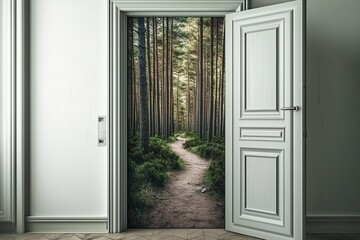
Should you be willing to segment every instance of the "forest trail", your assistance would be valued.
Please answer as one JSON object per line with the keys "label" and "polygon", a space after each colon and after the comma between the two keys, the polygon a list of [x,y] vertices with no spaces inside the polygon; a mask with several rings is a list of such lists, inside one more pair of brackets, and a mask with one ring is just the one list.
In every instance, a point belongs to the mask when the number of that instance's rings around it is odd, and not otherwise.
{"label": "forest trail", "polygon": [[176,141],[170,145],[172,151],[180,157],[184,162],[184,167],[182,171],[172,173],[165,189],[157,197],[157,202],[149,215],[149,223],[145,225],[149,228],[224,228],[224,206],[222,201],[216,201],[214,197],[210,196],[208,192],[202,193],[203,178],[209,165],[208,161],[184,149],[183,144],[187,139],[178,137]]}

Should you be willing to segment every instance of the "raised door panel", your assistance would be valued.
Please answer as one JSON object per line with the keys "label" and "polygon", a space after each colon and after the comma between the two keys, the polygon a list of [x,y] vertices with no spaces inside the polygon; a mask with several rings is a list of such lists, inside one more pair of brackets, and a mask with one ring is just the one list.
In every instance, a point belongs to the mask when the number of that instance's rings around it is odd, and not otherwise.
{"label": "raised door panel", "polygon": [[289,173],[289,164],[285,162],[285,148],[270,148],[268,143],[267,148],[258,144],[254,145],[248,144],[241,144],[239,148],[239,159],[235,159],[233,172],[234,180],[234,203],[239,203],[234,205],[233,225],[241,227],[249,227],[257,229],[265,229],[268,231],[289,235],[291,232],[291,223],[286,208],[289,208],[289,200],[284,191],[290,191]]}
{"label": "raised door panel", "polygon": [[277,25],[272,28],[259,30],[250,31],[243,29],[244,33],[243,37],[245,42],[244,50],[246,59],[245,64],[245,77],[244,81],[245,87],[245,111],[278,111],[278,94],[277,87],[278,83],[277,62],[278,61],[277,54],[278,37],[277,36]]}
{"label": "raised door panel", "polygon": [[284,31],[290,31],[291,12],[279,13],[272,16],[265,16],[263,20],[254,24],[253,20],[249,19],[240,21],[234,21],[233,25],[234,37],[240,44],[234,46],[234,50],[240,54],[234,56],[234,75],[239,76],[240,84],[240,93],[238,97],[240,103],[240,118],[245,119],[284,119],[284,114],[280,111],[280,107],[284,104],[285,99],[284,90],[285,85],[286,73],[285,69],[289,67],[289,63],[286,55],[286,51],[290,40]]}

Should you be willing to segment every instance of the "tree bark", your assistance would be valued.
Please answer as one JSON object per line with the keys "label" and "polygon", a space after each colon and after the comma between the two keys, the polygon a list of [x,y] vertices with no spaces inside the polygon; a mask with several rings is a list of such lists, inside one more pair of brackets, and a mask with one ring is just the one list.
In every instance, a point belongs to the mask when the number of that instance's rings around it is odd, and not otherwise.
{"label": "tree bark", "polygon": [[147,150],[149,142],[149,133],[148,98],[148,92],[146,74],[146,62],[145,31],[145,26],[144,17],[138,17],[138,21],[139,49],[139,68],[140,82],[139,86],[140,98],[140,145],[142,149]]}
{"label": "tree bark", "polygon": [[222,48],[223,46],[222,57],[222,70],[221,83],[221,87],[220,91],[221,95],[221,129],[221,136],[224,136],[225,132],[225,123],[224,104],[224,93],[225,75],[225,23],[223,20],[223,41]]}
{"label": "tree bark", "polygon": [[199,84],[200,82],[199,89],[199,103],[198,101],[199,107],[199,127],[200,129],[199,134],[199,138],[203,138],[203,94],[203,79],[204,75],[203,70],[203,46],[203,17],[201,17],[200,20],[200,31],[199,46],[200,54],[199,59],[200,57],[199,70]]}
{"label": "tree bark", "polygon": [[177,86],[176,97],[176,102],[177,112],[176,116],[177,118],[177,122],[176,131],[179,131],[181,129],[180,124],[180,120],[179,105],[180,105],[179,102],[179,84],[180,84],[179,80],[179,76],[177,76],[177,84],[176,88]]}
{"label": "tree bark", "polygon": [[215,70],[215,94],[214,113],[214,122],[213,127],[214,131],[214,135],[218,135],[219,133],[219,125],[218,127],[219,120],[218,115],[219,117],[219,109],[221,109],[217,107],[219,102],[221,102],[218,100],[219,94],[219,88],[218,69],[218,59],[219,35],[219,18],[216,18],[216,51],[215,49],[216,53],[215,59],[216,57]]}
{"label": "tree bark", "polygon": [[209,111],[208,130],[208,134],[207,139],[209,143],[212,139],[214,134],[213,131],[214,131],[213,124],[214,118],[213,114],[214,108],[214,89],[213,85],[214,75],[214,50],[213,52],[214,44],[214,33],[213,35],[214,29],[214,18],[211,18],[210,37],[210,87],[209,85],[210,91],[210,96]]}
{"label": "tree bark", "polygon": [[127,48],[128,46],[127,65],[127,69],[128,89],[128,130],[129,134],[134,134],[134,123],[133,114],[134,110],[133,95],[133,80],[134,82],[132,70],[133,72],[133,57],[134,53],[133,48],[133,18],[129,18],[127,27],[128,35]]}
{"label": "tree bark", "polygon": [[160,88],[159,83],[159,59],[158,52],[157,31],[157,19],[155,16],[153,19],[153,51],[154,75],[153,74],[154,80],[154,91],[155,97],[154,101],[155,109],[154,113],[155,115],[155,134],[159,135],[160,129],[160,118],[159,93],[160,95],[159,88]]}
{"label": "tree bark", "polygon": [[151,56],[150,37],[150,18],[148,17],[146,17],[146,38],[147,46],[146,50],[147,54],[147,59],[148,79],[148,94],[149,114],[149,135],[152,136],[153,134],[153,125],[152,127],[153,121],[153,106],[152,101],[153,97],[152,78],[151,65]]}
{"label": "tree bark", "polygon": [[189,74],[190,76],[189,69],[190,62],[189,53],[187,56],[187,131],[190,131],[190,115],[191,111],[190,106],[190,78]]}
{"label": "tree bark", "polygon": [[174,105],[173,86],[174,81],[173,74],[173,42],[174,38],[173,31],[173,17],[171,17],[170,20],[171,20],[170,29],[170,73],[169,80],[170,78],[169,87],[169,95],[170,93],[169,100],[169,105],[170,111],[169,120],[170,130],[169,135],[171,135],[174,131]]}
{"label": "tree bark", "polygon": [[165,75],[165,67],[166,69],[165,60],[165,47],[166,49],[165,42],[165,19],[163,16],[162,20],[163,24],[162,29],[162,67],[162,135],[165,136],[166,134],[166,92],[166,88],[165,84],[166,80]]}

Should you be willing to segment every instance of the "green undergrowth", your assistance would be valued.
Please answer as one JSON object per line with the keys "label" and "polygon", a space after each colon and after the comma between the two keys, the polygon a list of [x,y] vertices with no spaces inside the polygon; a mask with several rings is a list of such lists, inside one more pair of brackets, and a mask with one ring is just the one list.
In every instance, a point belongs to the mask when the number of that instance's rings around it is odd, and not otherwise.
{"label": "green undergrowth", "polygon": [[216,192],[220,196],[224,196],[225,188],[225,141],[224,137],[214,137],[209,143],[205,140],[197,138],[195,133],[192,132],[183,134],[189,139],[184,143],[184,147],[190,151],[210,161],[210,165],[206,172],[204,181],[206,185]]}
{"label": "green undergrowth", "polygon": [[155,197],[157,192],[166,186],[168,179],[168,172],[182,169],[183,163],[181,159],[174,153],[170,150],[169,143],[174,139],[165,139],[158,137],[150,137],[149,146],[146,151],[142,150],[139,143],[139,135],[137,134],[128,138],[128,223],[130,227],[137,227],[141,226],[145,216],[152,208],[155,202]]}

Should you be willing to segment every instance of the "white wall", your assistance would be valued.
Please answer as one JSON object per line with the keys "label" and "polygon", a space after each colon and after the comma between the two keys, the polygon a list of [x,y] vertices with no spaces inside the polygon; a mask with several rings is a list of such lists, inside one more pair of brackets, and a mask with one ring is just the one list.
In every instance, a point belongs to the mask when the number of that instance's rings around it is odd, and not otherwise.
{"label": "white wall", "polygon": [[103,0],[32,0],[30,4],[31,8],[30,17],[31,32],[30,41],[30,103],[31,107],[30,120],[30,204],[29,215],[34,216],[57,217],[107,217],[107,147],[97,147],[97,115],[107,115],[107,2]]}
{"label": "white wall", "polygon": [[344,0],[340,1],[326,0],[307,1],[307,118],[307,129],[308,133],[307,144],[307,205],[308,215],[333,216],[360,216],[360,159],[359,155],[360,145],[360,29],[360,0]]}

